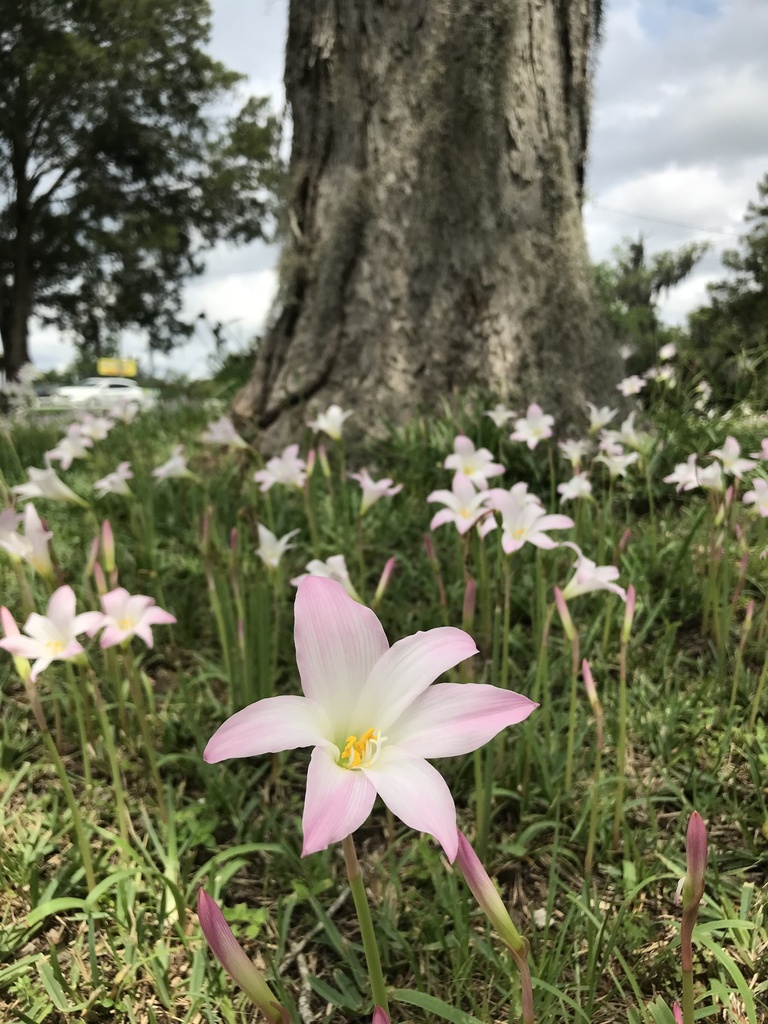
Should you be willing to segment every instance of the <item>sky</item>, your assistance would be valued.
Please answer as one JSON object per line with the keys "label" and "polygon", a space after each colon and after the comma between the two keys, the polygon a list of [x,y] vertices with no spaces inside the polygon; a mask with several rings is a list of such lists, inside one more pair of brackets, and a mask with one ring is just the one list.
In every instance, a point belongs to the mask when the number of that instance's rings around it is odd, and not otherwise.
{"label": "sky", "polygon": [[[712,248],[695,272],[663,300],[661,313],[668,323],[684,323],[687,312],[706,301],[706,283],[723,277],[720,254],[737,243],[747,203],[756,196],[756,184],[768,170],[768,0],[605,0],[604,38],[598,56],[584,221],[591,259],[606,260],[621,239],[644,237],[648,253],[706,240]],[[210,322],[222,322],[232,350],[245,347],[250,337],[262,330],[276,291],[276,249],[259,242],[247,247],[218,246],[208,255],[206,272],[185,287],[184,313],[193,320],[203,313]],[[282,75],[288,0],[212,0],[213,26],[210,53],[226,65],[249,76],[243,92],[270,96],[277,113],[283,109]],[[204,320],[198,320],[193,338],[168,357],[155,356],[155,372],[207,376],[215,342]],[[55,330],[32,327],[31,344],[32,360],[43,369],[62,368],[72,359],[73,349]],[[126,334],[122,354],[147,357],[141,339]]]}

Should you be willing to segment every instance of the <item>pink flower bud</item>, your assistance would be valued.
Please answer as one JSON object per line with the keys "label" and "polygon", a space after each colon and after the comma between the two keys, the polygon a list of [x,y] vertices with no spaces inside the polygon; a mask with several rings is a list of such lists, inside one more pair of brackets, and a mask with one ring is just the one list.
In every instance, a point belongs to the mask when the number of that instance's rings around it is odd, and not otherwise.
{"label": "pink flower bud", "polygon": [[590,665],[586,658],[582,660],[582,673],[590,704],[593,709],[599,704],[599,700]]}
{"label": "pink flower bud", "polygon": [[627,528],[624,532],[622,536],[618,546],[618,551],[621,555],[626,549],[628,545],[631,538],[631,528]]}
{"label": "pink flower bud", "polygon": [[210,948],[224,969],[254,1004],[262,1010],[272,1024],[280,1024],[283,1018],[282,1010],[262,975],[239,944],[215,901],[201,889],[198,894],[197,912],[202,930]]}
{"label": "pink flower bud", "polygon": [[372,1024],[390,1024],[390,1018],[386,1011],[382,1007],[376,1006],[374,1012],[372,1019]]}
{"label": "pink flower bud", "polygon": [[96,563],[93,568],[93,573],[96,583],[97,593],[101,596],[107,593],[108,589],[104,571],[99,563]]}
{"label": "pink flower bud", "polygon": [[107,573],[113,573],[116,567],[115,556],[115,546],[114,537],[110,522],[104,519],[102,526],[102,549],[104,557],[104,568]]}
{"label": "pink flower bud", "polygon": [[97,559],[100,545],[100,538],[98,534],[93,539],[90,546],[84,572],[84,578],[87,578],[92,572]]}
{"label": "pink flower bud", "polygon": [[679,1003],[675,1002],[672,1009],[673,1014],[676,1024],[684,1024],[684,1020],[681,1007],[680,1007]]}
{"label": "pink flower bud", "polygon": [[238,531],[236,527],[232,527],[230,531],[229,542],[230,546],[230,550],[232,554],[236,554],[238,545]]}
{"label": "pink flower bud", "polygon": [[307,479],[310,479],[314,470],[317,456],[314,448],[309,450],[307,457],[305,470]]}
{"label": "pink flower bud", "polygon": [[511,920],[499,893],[471,845],[462,833],[458,830],[458,851],[456,861],[470,889],[498,935],[514,952],[521,952],[524,947],[524,942]]}
{"label": "pink flower bud", "polygon": [[435,549],[431,534],[425,532],[424,537],[424,547],[429,562],[433,569],[437,566],[438,563]]}
{"label": "pink flower bud", "polygon": [[566,636],[571,643],[575,636],[575,631],[571,617],[564,597],[561,589],[555,586],[554,591],[555,602],[560,619]]}
{"label": "pink flower bud", "polygon": [[393,555],[387,561],[383,570],[375,592],[372,605],[373,609],[377,608],[384,594],[395,567],[396,559]]}
{"label": "pink flower bud", "polygon": [[636,608],[636,593],[634,585],[630,585],[627,589],[627,596],[621,634],[621,643],[627,645],[630,635]]}
{"label": "pink flower bud", "polygon": [[690,817],[687,830],[686,847],[687,873],[683,880],[681,891],[682,906],[684,911],[698,906],[704,892],[707,857],[707,838],[706,827],[700,815],[695,810]]}

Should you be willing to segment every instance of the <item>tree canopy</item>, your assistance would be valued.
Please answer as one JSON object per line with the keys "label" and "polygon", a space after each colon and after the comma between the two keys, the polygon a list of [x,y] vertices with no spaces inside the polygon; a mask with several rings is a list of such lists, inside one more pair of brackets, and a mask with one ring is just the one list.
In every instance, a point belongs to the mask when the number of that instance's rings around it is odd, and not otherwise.
{"label": "tree canopy", "polygon": [[201,253],[221,238],[244,243],[265,234],[278,172],[277,125],[263,100],[251,97],[234,116],[211,111],[233,109],[232,100],[241,77],[205,53],[210,34],[209,0],[9,0],[0,7],[0,325],[6,370],[11,376],[28,357],[27,334],[31,314],[72,332],[80,343],[98,352],[106,337],[127,326],[146,331],[151,346],[165,351],[191,328],[180,319],[182,282],[203,268]]}

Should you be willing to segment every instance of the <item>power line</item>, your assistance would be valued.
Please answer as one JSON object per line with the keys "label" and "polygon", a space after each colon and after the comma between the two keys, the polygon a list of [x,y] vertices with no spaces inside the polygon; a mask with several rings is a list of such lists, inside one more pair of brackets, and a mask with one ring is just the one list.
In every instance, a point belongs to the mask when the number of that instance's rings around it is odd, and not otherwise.
{"label": "power line", "polygon": [[738,233],[720,229],[708,228],[672,220],[644,215],[634,212],[607,207],[597,203],[592,200],[587,201],[595,209],[624,216],[660,224],[668,225],[711,234],[718,234],[726,237],[735,238],[740,238]]}

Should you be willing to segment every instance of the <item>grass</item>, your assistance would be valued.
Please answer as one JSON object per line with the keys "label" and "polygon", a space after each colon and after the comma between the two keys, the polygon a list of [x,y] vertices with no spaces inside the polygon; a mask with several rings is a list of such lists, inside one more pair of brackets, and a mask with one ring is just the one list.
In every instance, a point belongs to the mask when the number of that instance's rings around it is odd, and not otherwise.
{"label": "grass", "polygon": [[[659,401],[647,414],[655,439],[625,479],[609,487],[602,466],[593,466],[594,501],[572,510],[577,526],[566,534],[599,564],[614,562],[639,601],[627,648],[627,750],[618,845],[612,837],[619,723],[620,598],[600,591],[569,602],[582,657],[589,658],[606,722],[600,784],[594,785],[596,725],[579,679],[572,785],[565,786],[572,650],[550,603],[571,576],[573,551],[524,548],[510,557],[509,628],[504,630],[505,559],[496,533],[462,542],[450,524],[434,532],[432,566],[422,540],[435,508],[424,501],[432,490],[451,486],[442,464],[460,430],[501,456],[505,487],[523,479],[546,505],[568,470],[556,456],[558,479],[552,479],[546,449],[513,445],[473,403],[416,422],[354,452],[328,441],[331,478],[317,464],[308,491],[318,537],[311,541],[303,493],[278,487],[262,495],[252,480],[258,453],[218,451],[195,441],[209,418],[201,407],[162,407],[116,429],[62,477],[93,509],[35,501],[53,533],[58,579],[78,592],[78,611],[98,607],[96,581],[87,569],[91,544],[107,517],[116,536],[118,581],[132,593],[148,593],[177,617],[176,626],[155,627],[155,648],[133,641],[131,658],[86,644],[93,673],[55,663],[39,677],[39,696],[77,802],[96,881],[90,892],[64,791],[10,656],[0,660],[0,1020],[27,1022],[242,1022],[256,1017],[207,950],[193,910],[201,884],[217,900],[241,943],[264,970],[293,1019],[370,1020],[372,1004],[360,933],[339,847],[301,859],[301,812],[308,755],[305,751],[208,766],[201,760],[204,743],[234,709],[273,693],[299,692],[292,639],[294,577],[310,558],[344,553],[357,590],[370,602],[387,558],[398,560],[378,610],[390,640],[441,624],[467,622],[466,580],[477,582],[476,605],[467,625],[482,652],[457,680],[496,683],[506,670],[510,688],[538,697],[542,707],[477,755],[439,762],[456,800],[459,824],[480,849],[487,814],[486,866],[528,942],[537,1022],[668,1024],[681,993],[676,883],[685,872],[684,829],[694,807],[708,824],[710,858],[694,944],[697,1018],[757,1024],[768,1016],[768,918],[763,888],[768,864],[768,698],[757,690],[766,659],[767,525],[736,498],[724,515],[722,495],[678,494],[661,479],[693,450],[702,455],[735,433],[746,452],[758,449],[766,426],[690,416],[687,396]],[[388,820],[380,804],[356,835],[394,1020],[518,1021],[521,988],[515,967],[435,841]],[[61,422],[15,423],[0,435],[0,463],[6,488],[22,482],[62,434]],[[404,484],[401,495],[377,503],[357,524],[358,488],[341,475],[344,464]],[[302,528],[277,574],[270,574],[255,554],[258,521],[278,534]],[[134,498],[92,498],[91,484],[125,459],[132,460]],[[197,478],[154,481],[149,472],[182,440]],[[23,622],[21,576],[2,555],[3,603]],[[594,869],[584,870],[593,801],[597,806]],[[44,611],[48,587],[24,567],[38,610]],[[121,831],[114,765],[127,802]],[[104,696],[106,718],[96,716],[98,691]]]}

